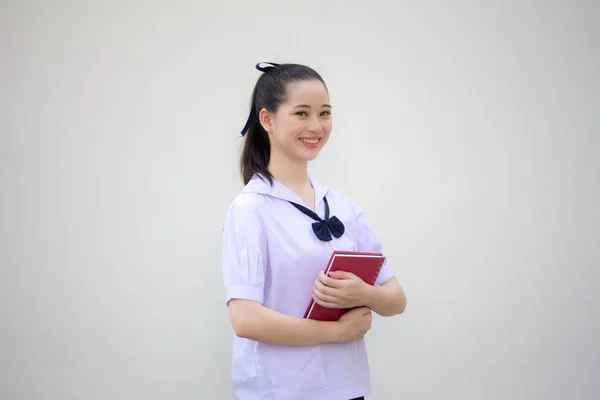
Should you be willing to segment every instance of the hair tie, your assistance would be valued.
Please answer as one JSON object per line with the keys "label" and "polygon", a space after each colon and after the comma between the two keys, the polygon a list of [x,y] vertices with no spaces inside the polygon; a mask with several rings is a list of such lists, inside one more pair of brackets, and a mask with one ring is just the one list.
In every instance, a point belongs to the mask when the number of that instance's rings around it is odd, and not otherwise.
{"label": "hair tie", "polygon": [[[280,65],[280,64],[275,63],[271,62],[260,62],[255,65],[256,69],[262,72],[267,72],[271,70]],[[263,67],[261,67],[261,64],[269,64],[269,66]]]}
{"label": "hair tie", "polygon": [[[260,62],[255,65],[256,69],[260,71],[265,73],[276,68],[279,64],[271,62]],[[244,127],[241,132],[241,137],[245,136],[246,133],[250,126],[254,118],[257,118],[257,116],[255,108],[253,103],[248,117],[248,118]],[[260,66],[263,64],[269,64],[266,66]]]}

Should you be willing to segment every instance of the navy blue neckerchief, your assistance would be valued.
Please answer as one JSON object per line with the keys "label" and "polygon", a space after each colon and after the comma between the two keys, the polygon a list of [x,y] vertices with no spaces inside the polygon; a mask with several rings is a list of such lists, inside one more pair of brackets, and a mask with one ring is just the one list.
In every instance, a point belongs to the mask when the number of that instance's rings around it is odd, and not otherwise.
{"label": "navy blue neckerchief", "polygon": [[321,219],[315,212],[301,205],[288,200],[292,205],[305,214],[316,221],[312,225],[312,229],[318,238],[323,241],[332,241],[332,235],[337,238],[341,237],[345,233],[345,228],[342,222],[335,216],[329,217],[330,211],[327,199],[324,197],[323,199],[325,203],[325,219]]}

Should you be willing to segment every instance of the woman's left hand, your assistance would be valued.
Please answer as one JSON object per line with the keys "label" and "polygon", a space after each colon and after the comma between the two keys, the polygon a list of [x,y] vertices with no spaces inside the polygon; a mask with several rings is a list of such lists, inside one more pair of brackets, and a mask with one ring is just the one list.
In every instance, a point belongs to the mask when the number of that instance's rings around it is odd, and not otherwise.
{"label": "woman's left hand", "polygon": [[322,270],[313,288],[313,298],[318,305],[329,308],[351,308],[364,305],[366,295],[369,285],[357,276],[351,273],[343,271],[333,271],[327,276]]}

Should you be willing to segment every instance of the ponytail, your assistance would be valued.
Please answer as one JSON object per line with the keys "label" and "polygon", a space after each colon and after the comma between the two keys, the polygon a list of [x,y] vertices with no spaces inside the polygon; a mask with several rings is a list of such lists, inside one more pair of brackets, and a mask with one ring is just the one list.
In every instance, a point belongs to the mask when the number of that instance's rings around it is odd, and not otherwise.
{"label": "ponytail", "polygon": [[273,178],[268,168],[270,157],[270,143],[268,135],[256,117],[250,124],[247,131],[240,160],[240,169],[243,181],[245,186],[251,180],[254,175],[261,175],[265,178],[272,184]]}

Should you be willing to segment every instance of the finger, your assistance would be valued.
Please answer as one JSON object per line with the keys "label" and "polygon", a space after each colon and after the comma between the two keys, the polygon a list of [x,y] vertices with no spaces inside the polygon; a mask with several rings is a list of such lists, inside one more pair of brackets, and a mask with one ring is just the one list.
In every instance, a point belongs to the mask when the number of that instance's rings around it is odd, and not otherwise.
{"label": "finger", "polygon": [[333,296],[331,296],[319,291],[320,290],[315,289],[314,291],[313,289],[313,297],[315,297],[321,301],[324,302],[335,304],[337,304],[337,298]]}
{"label": "finger", "polygon": [[337,296],[339,292],[339,290],[335,288],[327,286],[320,281],[316,281],[314,288],[318,290],[320,292],[326,295],[333,296]]}
{"label": "finger", "polygon": [[328,276],[323,272],[319,275],[319,280],[325,285],[329,287],[336,288],[344,287],[343,286],[342,282],[338,279]]}
{"label": "finger", "polygon": [[361,307],[362,313],[362,315],[368,315],[372,314],[371,308],[370,310],[368,307]]}
{"label": "finger", "polygon": [[333,272],[329,273],[329,276],[338,279],[353,279],[356,275],[352,273],[345,271],[338,270],[336,271],[331,271]]}
{"label": "finger", "polygon": [[361,316],[367,315],[371,313],[371,310],[367,307],[362,306],[354,309],[351,311]]}
{"label": "finger", "polygon": [[333,279],[329,276],[323,271],[321,271],[319,275],[319,281],[321,281],[324,285],[329,286],[334,283],[334,279]]}
{"label": "finger", "polygon": [[329,308],[340,308],[336,303],[332,302],[324,301],[315,296],[313,296],[314,302],[324,307]]}

